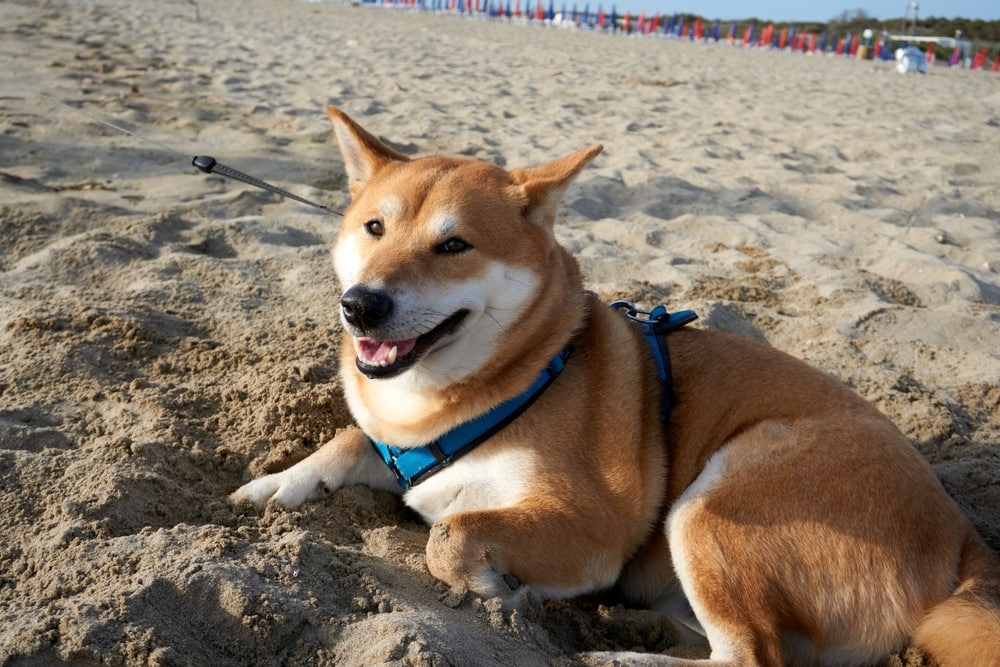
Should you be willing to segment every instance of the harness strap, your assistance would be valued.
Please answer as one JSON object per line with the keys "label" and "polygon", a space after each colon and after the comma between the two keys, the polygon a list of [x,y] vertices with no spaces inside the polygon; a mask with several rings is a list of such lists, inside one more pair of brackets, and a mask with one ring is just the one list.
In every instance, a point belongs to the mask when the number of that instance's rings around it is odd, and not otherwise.
{"label": "harness strap", "polygon": [[[457,426],[433,442],[423,446],[408,448],[396,447],[371,438],[375,451],[390,470],[403,490],[408,490],[442,469],[487,440],[516,419],[547,389],[563,370],[572,350],[572,345],[568,344],[550,362],[525,392],[495,407],[478,417]],[[673,399],[671,367],[666,335],[698,318],[691,309],[670,314],[662,304],[649,311],[640,310],[630,301],[617,301],[611,304],[611,308],[624,314],[631,320],[639,324],[657,363],[659,380],[661,384],[660,417],[664,424],[668,423]]]}
{"label": "harness strap", "polygon": [[372,439],[373,446],[380,457],[393,474],[402,489],[407,490],[429,477],[488,439],[504,428],[526,410],[549,386],[563,370],[572,350],[572,346],[568,344],[550,362],[525,392],[495,407],[478,417],[459,425],[427,445],[411,448],[400,448]]}
{"label": "harness strap", "polygon": [[673,402],[673,388],[670,357],[666,339],[666,335],[697,319],[697,314],[691,310],[685,310],[669,313],[663,305],[658,305],[649,311],[639,310],[633,302],[621,300],[611,304],[612,309],[624,313],[628,318],[639,325],[657,363],[659,380],[661,384],[660,407],[660,419],[665,426],[668,422]]}

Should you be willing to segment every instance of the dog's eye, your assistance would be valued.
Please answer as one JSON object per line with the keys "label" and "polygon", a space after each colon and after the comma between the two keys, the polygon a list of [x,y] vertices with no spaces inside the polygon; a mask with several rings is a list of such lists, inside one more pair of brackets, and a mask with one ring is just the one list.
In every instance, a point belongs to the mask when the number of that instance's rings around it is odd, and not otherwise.
{"label": "dog's eye", "polygon": [[453,237],[438,245],[436,249],[439,254],[458,254],[466,251],[472,249],[473,246],[465,241],[457,237]]}
{"label": "dog's eye", "polygon": [[385,232],[384,224],[378,220],[374,219],[365,223],[364,227],[369,234],[376,237],[382,237]]}

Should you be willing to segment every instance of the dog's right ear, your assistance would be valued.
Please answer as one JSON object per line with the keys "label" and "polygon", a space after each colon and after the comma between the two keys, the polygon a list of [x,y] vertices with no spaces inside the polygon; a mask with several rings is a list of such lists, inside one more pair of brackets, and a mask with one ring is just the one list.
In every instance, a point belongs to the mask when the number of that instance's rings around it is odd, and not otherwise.
{"label": "dog's right ear", "polygon": [[551,229],[555,219],[556,208],[563,194],[571,182],[581,170],[603,150],[602,145],[596,144],[590,147],[556,159],[537,167],[515,170],[509,173],[523,201],[525,216],[534,223]]}
{"label": "dog's right ear", "polygon": [[387,164],[398,161],[407,161],[410,159],[390,149],[356,123],[339,109],[329,105],[326,110],[331,121],[348,177],[350,193],[356,197],[375,174]]}

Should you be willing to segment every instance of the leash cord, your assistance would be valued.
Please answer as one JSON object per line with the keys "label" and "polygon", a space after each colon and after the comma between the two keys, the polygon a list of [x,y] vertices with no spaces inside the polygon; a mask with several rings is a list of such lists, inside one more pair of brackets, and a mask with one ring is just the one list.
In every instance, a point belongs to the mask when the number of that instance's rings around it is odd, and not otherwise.
{"label": "leash cord", "polygon": [[232,179],[237,180],[258,188],[266,190],[311,206],[326,210],[330,210],[327,206],[316,203],[261,180],[218,162],[212,156],[195,156],[192,160],[192,165],[205,173],[217,173]]}
{"label": "leash cord", "polygon": [[44,94],[38,94],[41,98],[52,104],[57,105],[84,116],[93,122],[115,130],[144,143],[154,146],[172,155],[185,161],[191,160],[191,164],[204,173],[209,174],[215,173],[311,206],[343,216],[340,212],[292,193],[219,162],[212,156],[196,156],[192,158],[176,149],[142,135],[134,131],[99,116],[85,109],[73,106]]}

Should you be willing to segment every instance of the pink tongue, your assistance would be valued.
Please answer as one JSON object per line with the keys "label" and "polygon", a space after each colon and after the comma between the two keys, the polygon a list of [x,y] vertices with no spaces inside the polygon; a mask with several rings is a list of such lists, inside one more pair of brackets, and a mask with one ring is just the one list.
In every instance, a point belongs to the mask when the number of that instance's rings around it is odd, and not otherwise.
{"label": "pink tongue", "polygon": [[359,356],[367,363],[377,363],[388,360],[391,351],[394,346],[397,348],[397,358],[401,358],[410,353],[414,348],[416,344],[416,338],[412,339],[399,341],[381,341],[369,338],[359,338],[358,341]]}

